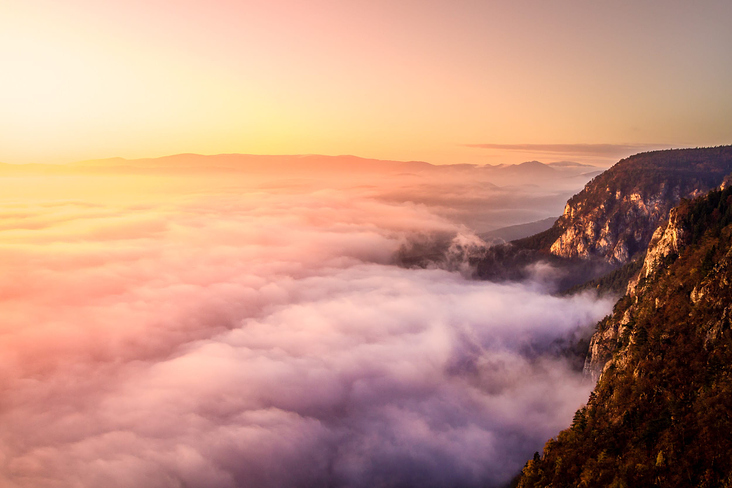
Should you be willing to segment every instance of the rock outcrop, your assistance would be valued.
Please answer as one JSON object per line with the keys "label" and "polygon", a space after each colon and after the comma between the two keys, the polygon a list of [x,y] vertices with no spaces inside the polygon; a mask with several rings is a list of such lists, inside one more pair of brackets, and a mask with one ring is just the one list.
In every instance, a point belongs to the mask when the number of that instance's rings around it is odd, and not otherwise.
{"label": "rock outcrop", "polygon": [[551,254],[566,258],[600,258],[614,265],[622,265],[645,251],[659,223],[668,216],[670,209],[677,205],[682,198],[693,198],[719,186],[726,175],[732,172],[732,146],[712,148],[658,151],[640,154],[624,159],[588,183],[583,190],[568,201],[563,214],[546,234],[554,238],[548,249]]}
{"label": "rock outcrop", "polygon": [[582,191],[568,201],[562,216],[546,231],[502,245],[492,246],[481,255],[470,259],[477,278],[494,281],[519,280],[531,277],[531,266],[542,261],[561,270],[561,279],[551,285],[559,292],[580,288],[608,276],[608,272],[615,270],[618,274],[612,280],[613,293],[625,287],[628,277],[637,270],[637,260],[643,256],[659,224],[669,217],[669,211],[684,198],[692,198],[720,185],[728,174],[732,173],[732,145],[713,148],[658,151],[639,154],[623,160],[589,182]]}
{"label": "rock outcrop", "polygon": [[668,220],[664,222],[657,228],[652,237],[644,258],[642,267],[638,275],[629,283],[627,292],[631,296],[635,296],[637,287],[640,280],[646,279],[655,273],[668,261],[670,257],[677,256],[684,247],[688,244],[689,238],[689,229],[685,228],[683,218],[680,217],[678,208],[675,208],[670,211]]}
{"label": "rock outcrop", "polygon": [[[614,315],[598,324],[596,331],[591,338],[589,349],[584,368],[584,372],[596,382],[606,367],[624,337],[627,337],[631,330],[637,310],[635,310],[640,285],[646,281],[676,257],[689,243],[690,231],[682,213],[679,208],[675,208],[670,211],[668,220],[664,222],[656,229],[646,252],[640,272],[628,284],[626,297],[617,304]],[[625,305],[625,301],[631,304],[620,313],[619,309]]]}
{"label": "rock outcrop", "polygon": [[725,187],[691,201],[683,200],[654,234],[637,279],[628,286],[628,293],[618,301],[612,314],[600,323],[592,340],[590,361],[585,367],[600,378],[587,404],[576,413],[572,426],[547,443],[542,454],[527,463],[518,485],[522,487],[571,486],[729,486],[732,482],[732,436],[732,327],[732,187]]}
{"label": "rock outcrop", "polygon": [[657,224],[680,199],[681,191],[680,184],[669,190],[663,184],[657,193],[643,194],[641,190],[625,195],[619,190],[614,191],[609,187],[605,188],[606,201],[597,206],[586,208],[583,201],[569,201],[559,223],[565,230],[551,246],[550,250],[552,254],[569,258],[574,257],[588,258],[592,256],[602,257],[613,263],[625,263],[648,243],[650,235]]}

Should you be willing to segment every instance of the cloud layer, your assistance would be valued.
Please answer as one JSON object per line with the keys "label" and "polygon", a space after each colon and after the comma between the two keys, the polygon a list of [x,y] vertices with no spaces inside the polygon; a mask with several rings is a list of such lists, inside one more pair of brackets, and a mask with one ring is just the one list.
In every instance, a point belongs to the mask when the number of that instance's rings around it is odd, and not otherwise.
{"label": "cloud layer", "polygon": [[611,304],[588,297],[560,298],[547,295],[537,283],[494,284],[467,280],[459,274],[438,269],[406,269],[393,266],[395,252],[415,235],[453,233],[470,242],[475,238],[465,226],[451,222],[434,207],[408,199],[385,198],[382,186],[320,183],[271,185],[222,179],[204,184],[198,179],[128,179],[95,176],[77,186],[64,177],[42,182],[29,177],[26,188],[41,188],[35,197],[5,195],[0,212],[2,233],[0,290],[2,322],[0,349],[0,485],[11,487],[106,486],[123,487],[495,486],[511,477],[532,453],[569,421],[592,387],[558,358],[541,355],[542,346],[569,335],[607,314]]}

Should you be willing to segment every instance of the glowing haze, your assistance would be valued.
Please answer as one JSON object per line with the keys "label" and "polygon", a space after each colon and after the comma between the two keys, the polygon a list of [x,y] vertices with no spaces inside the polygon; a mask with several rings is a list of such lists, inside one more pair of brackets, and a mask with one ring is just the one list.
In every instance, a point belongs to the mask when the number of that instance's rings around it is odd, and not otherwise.
{"label": "glowing haze", "polygon": [[[0,167],[0,476],[2,487],[263,487],[496,487],[510,479],[541,444],[565,426],[593,386],[552,350],[609,312],[611,302],[590,296],[556,298],[542,284],[549,270],[538,266],[530,282],[499,284],[470,280],[467,253],[483,244],[466,222],[488,227],[558,214],[564,199],[587,179],[563,176],[542,185],[489,184],[482,168],[424,169],[424,165],[364,162],[360,171],[331,174],[326,163],[349,167],[343,157],[302,166],[301,172],[218,172],[211,161],[191,156],[121,166],[121,160],[83,164],[65,172]],[[399,252],[440,237],[452,240],[448,257],[419,270],[397,266]]]}
{"label": "glowing haze", "polygon": [[[530,0],[518,2],[356,0],[345,2],[323,0],[211,1],[5,0],[0,7],[0,107],[0,162],[60,162],[116,156],[147,157],[179,153],[348,154],[394,160],[423,160],[435,163],[500,163],[537,159],[536,152],[516,150],[526,145],[618,144],[621,157],[637,151],[637,146],[713,145],[732,142],[732,93],[729,89],[732,4],[726,1],[651,1],[591,2]],[[577,153],[549,151],[547,157],[576,160]]]}
{"label": "glowing haze", "polygon": [[[484,231],[559,216],[567,198],[598,170],[623,156],[655,147],[731,143],[732,114],[731,2],[362,1],[8,0],[0,5],[0,487],[135,487],[495,487],[504,485],[546,440],[568,424],[593,387],[558,350],[576,341],[611,309],[611,301],[592,296],[552,296],[550,266],[534,265],[528,281],[502,284],[471,280],[471,265],[486,245]],[[540,159],[556,165],[482,166],[444,163],[512,163]]]}

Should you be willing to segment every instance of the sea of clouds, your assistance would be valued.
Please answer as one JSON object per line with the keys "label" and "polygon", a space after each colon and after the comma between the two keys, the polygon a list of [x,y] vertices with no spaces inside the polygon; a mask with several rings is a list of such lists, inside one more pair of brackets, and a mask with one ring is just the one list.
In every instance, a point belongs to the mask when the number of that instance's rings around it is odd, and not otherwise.
{"label": "sea of clouds", "polygon": [[440,206],[438,187],[406,179],[385,189],[383,181],[326,182],[315,179],[250,181],[239,176],[209,179],[189,176],[178,179],[106,176],[4,178],[0,213],[0,485],[8,487],[461,487],[500,486],[516,474],[535,450],[569,423],[575,410],[585,402],[592,385],[557,355],[541,354],[542,346],[571,336],[609,313],[611,302],[586,295],[563,299],[549,294],[540,282],[490,284],[435,266],[413,270],[394,265],[397,252],[412,240],[445,233],[472,244],[477,239],[464,220],[450,218],[449,209],[469,208],[515,224],[556,193],[485,187],[484,201],[476,201],[476,192],[463,192],[464,204]]}

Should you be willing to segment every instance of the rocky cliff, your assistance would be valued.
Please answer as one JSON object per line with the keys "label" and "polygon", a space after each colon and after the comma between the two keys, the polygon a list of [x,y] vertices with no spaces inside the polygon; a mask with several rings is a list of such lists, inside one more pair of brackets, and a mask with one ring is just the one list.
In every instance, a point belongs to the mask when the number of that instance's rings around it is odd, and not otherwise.
{"label": "rocky cliff", "polygon": [[617,350],[622,338],[629,334],[637,311],[638,296],[644,289],[645,282],[677,256],[688,244],[690,233],[684,212],[685,206],[671,210],[667,221],[662,222],[654,232],[642,263],[641,269],[635,277],[631,278],[627,288],[627,296],[619,301],[615,308],[613,316],[599,323],[591,339],[588,353],[583,371],[594,380],[597,381],[605,367],[609,365],[609,361]]}
{"label": "rocky cliff", "polygon": [[[637,313],[639,297],[642,293],[647,292],[647,282],[675,259],[692,241],[699,229],[693,226],[699,225],[698,218],[691,210],[697,204],[687,201],[671,210],[667,219],[660,224],[653,234],[638,274],[630,279],[626,291],[627,298],[632,302],[620,315],[619,310],[627,302],[623,300],[618,302],[614,315],[598,325],[590,341],[589,349],[584,368],[585,373],[596,382],[617,349],[622,337],[628,334]],[[714,197],[717,193],[711,193],[699,201],[704,202]],[[719,191],[729,187],[728,176]]]}
{"label": "rocky cliff", "polygon": [[583,190],[568,201],[563,214],[557,221],[552,229],[543,233],[543,239],[534,238],[534,242],[548,249],[551,254],[566,258],[600,258],[614,265],[624,264],[645,251],[660,221],[667,217],[670,210],[683,198],[692,198],[720,185],[724,177],[732,171],[732,145],[723,147],[658,151],[639,154],[622,160],[587,184]]}
{"label": "rocky cliff", "polygon": [[592,358],[588,368],[601,376],[587,404],[577,412],[571,427],[547,443],[542,454],[527,463],[519,483],[521,487],[607,486],[622,487],[645,486],[694,486],[701,487],[732,486],[732,313],[732,188],[723,188],[691,201],[682,201],[653,235],[639,275],[628,287],[628,293],[618,301],[611,316],[600,323],[591,345]]}

